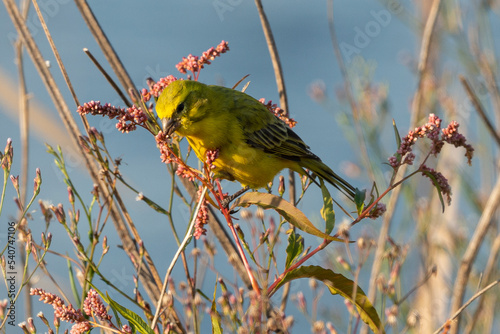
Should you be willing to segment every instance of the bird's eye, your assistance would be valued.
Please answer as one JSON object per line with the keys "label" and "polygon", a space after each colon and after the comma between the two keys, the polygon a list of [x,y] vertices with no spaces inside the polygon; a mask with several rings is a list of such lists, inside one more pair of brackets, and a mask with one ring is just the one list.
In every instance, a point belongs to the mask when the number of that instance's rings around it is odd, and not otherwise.
{"label": "bird's eye", "polygon": [[184,107],[184,103],[180,103],[176,108],[175,112],[177,113],[181,113],[183,111]]}

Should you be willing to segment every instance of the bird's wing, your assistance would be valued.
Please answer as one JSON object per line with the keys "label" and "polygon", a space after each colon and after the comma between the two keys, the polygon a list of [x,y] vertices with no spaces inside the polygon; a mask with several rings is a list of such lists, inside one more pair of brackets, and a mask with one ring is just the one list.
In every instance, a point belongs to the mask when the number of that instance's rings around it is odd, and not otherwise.
{"label": "bird's wing", "polygon": [[[225,101],[225,105],[234,113],[233,115],[239,124],[243,133],[243,139],[251,146],[262,150],[267,153],[275,155],[279,157],[293,161],[299,161],[304,158],[308,159],[319,160],[319,158],[310,151],[309,148],[298,135],[290,129],[287,125],[272,114],[262,103],[251,97],[243,93],[231,89],[231,94],[223,94],[232,98]],[[211,86],[214,91],[229,90],[226,88]]]}
{"label": "bird's wing", "polygon": [[251,127],[244,129],[244,133],[247,143],[253,147],[261,149],[265,152],[275,155],[284,159],[295,161],[299,161],[304,158],[313,159],[318,159],[318,157],[311,152],[308,147],[298,135],[294,132],[284,123],[271,114],[270,113],[271,118],[266,117],[266,122],[263,122],[259,128]]}

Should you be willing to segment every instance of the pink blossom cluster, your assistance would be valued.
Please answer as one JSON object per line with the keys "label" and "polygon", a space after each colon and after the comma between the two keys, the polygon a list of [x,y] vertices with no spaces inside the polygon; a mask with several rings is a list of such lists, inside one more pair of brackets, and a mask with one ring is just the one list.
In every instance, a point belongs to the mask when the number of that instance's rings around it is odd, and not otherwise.
{"label": "pink blossom cluster", "polygon": [[449,206],[451,202],[451,197],[452,191],[447,179],[443,175],[442,173],[438,172],[435,170],[424,165],[419,169],[424,173],[422,174],[430,178],[429,173],[433,177],[434,177],[437,184],[442,195],[446,197],[446,201]]}
{"label": "pink blossom cluster", "polygon": [[298,123],[293,119],[288,117],[288,112],[278,107],[277,104],[273,104],[271,100],[266,103],[264,98],[262,98],[258,101],[260,102],[272,113],[278,118],[284,122],[291,128],[292,128]]}
{"label": "pink blossom cluster", "polygon": [[377,205],[370,211],[369,216],[371,219],[375,219],[383,215],[386,211],[386,205],[382,203],[377,203]]}
{"label": "pink blossom cluster", "polygon": [[13,153],[12,139],[8,137],[6,146],[3,155],[0,151],[0,166],[6,171],[10,171],[11,165],[12,165]]}
{"label": "pink blossom cluster", "polygon": [[[70,332],[72,334],[82,334],[87,332],[93,328],[92,323],[87,320],[80,309],[76,310],[72,305],[65,305],[64,301],[59,297],[42,289],[36,288],[38,289],[31,289],[29,294],[40,296],[40,301],[53,306],[54,310],[54,317],[58,320],[66,321],[74,324]],[[107,321],[112,328],[116,328],[111,322],[111,315],[109,315],[103,302],[98,294],[95,290],[90,289],[85,300],[83,309],[86,315],[91,316],[96,316],[101,320]],[[122,333],[132,333],[130,326],[126,325],[122,327]]]}
{"label": "pink blossom cluster", "polygon": [[468,160],[468,164],[471,165],[471,160],[473,156],[474,149],[471,145],[466,143],[466,139],[463,135],[458,132],[459,123],[453,120],[446,129],[442,129],[442,136],[443,140],[450,144],[454,145],[456,147],[464,147],[466,150],[465,156],[466,156]]}
{"label": "pink blossom cluster", "polygon": [[441,129],[441,119],[434,114],[430,114],[428,122],[424,125],[416,128],[414,131],[410,131],[402,140],[401,144],[396,153],[388,159],[390,164],[394,169],[404,164],[412,165],[415,158],[412,147],[419,138],[428,137],[432,142],[431,153],[435,155],[439,154],[445,142],[453,145],[456,147],[464,147],[466,150],[466,156],[470,165],[474,150],[471,145],[466,143],[466,138],[457,131],[459,124],[455,121],[451,122],[446,129]]}
{"label": "pink blossom cluster", "polygon": [[143,126],[148,119],[147,114],[140,108],[134,105],[131,107],[126,109],[113,106],[108,103],[101,105],[100,101],[90,101],[77,108],[77,112],[83,115],[88,115],[86,114],[107,116],[111,119],[118,119],[118,123],[116,124],[116,128],[123,133],[127,133],[136,129],[136,125]]}
{"label": "pink blossom cluster", "polygon": [[140,108],[134,105],[131,107],[126,109],[126,111],[123,116],[118,119],[118,123],[116,124],[116,128],[123,133],[127,133],[136,129],[136,126],[144,124],[148,119],[146,113]]}
{"label": "pink blossom cluster", "polygon": [[189,72],[193,73],[194,79],[197,80],[199,73],[199,71],[203,68],[205,64],[208,65],[217,57],[226,52],[229,51],[229,47],[227,41],[222,41],[216,48],[212,47],[203,53],[201,57],[195,56],[189,53],[188,57],[183,57],[181,62],[179,62],[176,66],[179,72],[185,74],[189,71]]}
{"label": "pink blossom cluster", "polygon": [[216,150],[207,150],[206,153],[206,158],[205,162],[209,169],[213,169],[217,166],[213,165],[213,163],[217,158],[219,154],[219,150],[218,149]]}
{"label": "pink blossom cluster", "polygon": [[171,151],[168,146],[167,137],[164,133],[160,131],[156,137],[155,135],[156,142],[159,149],[162,162],[169,164],[173,162],[178,163],[176,174],[181,177],[186,178],[191,181],[196,180],[196,172],[187,166],[181,161],[179,161]]}
{"label": "pink blossom cluster", "polygon": [[72,305],[65,305],[64,301],[59,297],[53,294],[46,292],[42,289],[36,288],[38,289],[30,289],[30,295],[36,295],[41,296],[39,300],[44,302],[45,304],[49,304],[53,306],[54,310],[54,314],[55,318],[72,323],[76,323],[72,328],[70,332],[72,334],[82,334],[88,331],[92,328],[91,324],[86,320],[82,313],[80,309],[76,310]]}
{"label": "pink blossom cluster", "polygon": [[187,166],[183,164],[178,164],[177,171],[176,169],[176,174],[181,177],[186,178],[190,181],[194,181],[196,178],[196,174],[192,169]]}
{"label": "pink blossom cluster", "polygon": [[207,224],[209,216],[208,213],[208,202],[206,198],[200,199],[202,192],[203,187],[200,185],[197,194],[198,192],[198,200],[201,200],[202,202],[196,218],[195,225],[195,231],[192,235],[198,240],[202,235],[206,235],[207,230],[205,229],[205,225]]}
{"label": "pink blossom cluster", "polygon": [[168,147],[167,138],[168,140],[167,135],[160,131],[155,137],[156,142],[160,152],[161,161],[166,164],[170,164],[171,163],[175,160],[175,156],[173,156],[171,151]]}
{"label": "pink blossom cluster", "polygon": [[168,75],[167,77],[162,78],[158,81],[154,83],[154,80],[150,79],[147,80],[149,87],[149,92],[146,88],[142,89],[141,94],[144,102],[146,102],[150,100],[153,96],[157,98],[158,97],[159,97],[162,91],[171,83],[179,79],[177,79],[177,78],[172,75]]}
{"label": "pink blossom cluster", "polygon": [[97,316],[99,319],[103,320],[110,321],[113,316],[109,315],[103,302],[98,294],[94,289],[90,289],[84,302],[83,308],[85,313],[90,316],[93,315]]}
{"label": "pink blossom cluster", "polygon": [[113,106],[109,103],[101,104],[100,101],[92,101],[94,100],[85,103],[77,108],[77,112],[81,115],[88,115],[86,114],[107,116],[112,119],[119,117],[125,113],[125,108],[118,108]]}

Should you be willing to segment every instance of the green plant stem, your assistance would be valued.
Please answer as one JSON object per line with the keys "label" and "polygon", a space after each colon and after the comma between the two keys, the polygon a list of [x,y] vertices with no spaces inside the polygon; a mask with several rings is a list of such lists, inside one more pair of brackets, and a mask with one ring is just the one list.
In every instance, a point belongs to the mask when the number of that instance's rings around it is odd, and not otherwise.
{"label": "green plant stem", "polygon": [[[0,217],[2,212],[4,200],[6,193],[6,188],[9,176],[9,172],[11,171],[4,170],[4,178],[3,183],[2,192],[0,200]],[[1,163],[1,159],[0,161]]]}
{"label": "green plant stem", "polygon": [[194,228],[197,216],[203,202],[203,200],[207,191],[207,187],[205,186],[202,191],[196,209],[193,214],[192,218],[185,236],[183,241],[179,247],[171,262],[169,267],[167,270],[162,288],[161,293],[158,299],[158,303],[156,307],[155,315],[151,324],[151,329],[154,329],[158,321],[161,312],[163,300],[168,283],[169,278],[175,264],[178,258],[188,243],[192,236],[192,232]]}

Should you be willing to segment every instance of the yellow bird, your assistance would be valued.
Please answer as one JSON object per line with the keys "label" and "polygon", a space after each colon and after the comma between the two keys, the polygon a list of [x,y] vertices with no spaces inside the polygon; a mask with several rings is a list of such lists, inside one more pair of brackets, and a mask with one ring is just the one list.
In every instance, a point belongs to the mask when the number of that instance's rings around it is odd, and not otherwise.
{"label": "yellow bird", "polygon": [[156,111],[163,124],[163,132],[169,135],[175,132],[186,138],[199,159],[205,162],[207,150],[218,150],[219,154],[213,164],[216,177],[240,182],[243,186],[254,189],[265,187],[281,170],[288,168],[301,174],[306,174],[304,167],[330,183],[354,201],[356,189],[336,174],[315,155],[297,134],[290,129],[286,124],[275,116],[260,102],[245,93],[224,87],[207,85],[192,80],[177,80],[168,85],[157,100]]}

